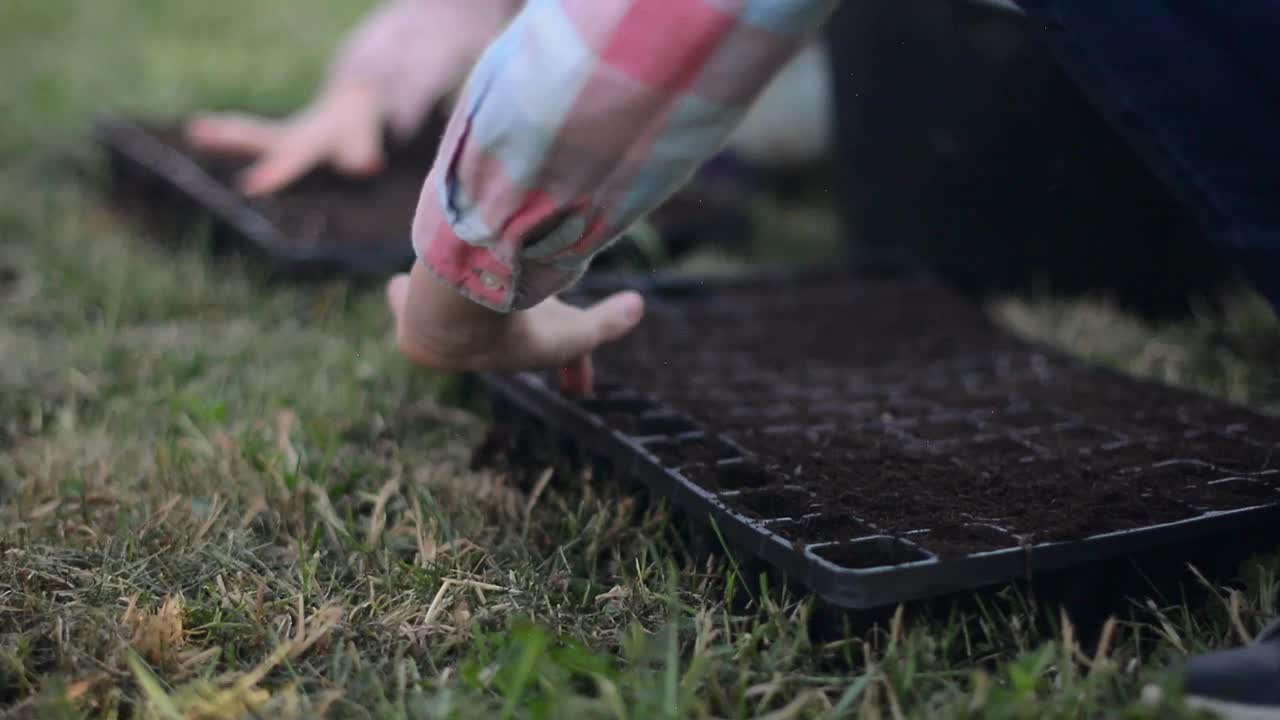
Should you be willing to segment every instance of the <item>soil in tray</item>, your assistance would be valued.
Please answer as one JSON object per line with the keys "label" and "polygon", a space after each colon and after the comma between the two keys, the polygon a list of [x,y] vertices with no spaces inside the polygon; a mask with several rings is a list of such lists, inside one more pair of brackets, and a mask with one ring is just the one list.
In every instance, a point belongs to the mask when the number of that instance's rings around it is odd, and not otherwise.
{"label": "soil in tray", "polygon": [[[281,230],[286,237],[305,244],[340,243],[359,246],[384,246],[401,243],[408,251],[411,225],[425,177],[431,166],[443,127],[442,119],[435,116],[411,142],[387,147],[387,167],[371,179],[354,179],[326,169],[314,171],[278,193],[250,201],[253,206]],[[216,180],[232,187],[251,161],[248,157],[205,152],[191,147],[180,127],[148,127],[154,136],[193,160]]]}
{"label": "soil in tray", "polygon": [[788,475],[776,469],[766,468],[753,463],[735,463],[717,464],[699,463],[686,467],[681,471],[684,476],[708,489],[715,491],[728,491],[751,490],[772,485],[782,484],[788,481]]}
{"label": "soil in tray", "polygon": [[652,437],[677,434],[698,429],[683,418],[677,415],[658,413],[637,414],[623,410],[608,410],[597,415],[612,428],[632,437]]}
{"label": "soil in tray", "polygon": [[1001,549],[1018,547],[1020,541],[1011,535],[995,527],[986,525],[967,525],[936,530],[911,537],[914,542],[930,549],[942,558],[962,556],[995,548]]}
{"label": "soil in tray", "polygon": [[802,489],[784,486],[761,488],[744,491],[740,495],[726,498],[727,502],[741,513],[754,519],[796,518],[809,514],[814,508],[811,496]]}
{"label": "soil in tray", "polygon": [[1280,502],[1280,490],[1272,483],[1263,482],[1250,478],[1233,478],[1193,487],[1187,493],[1188,502],[1208,510],[1224,510],[1270,504]]}
{"label": "soil in tray", "polygon": [[[694,464],[683,471],[687,478],[713,491],[791,485],[812,493],[811,506],[825,515],[856,517],[890,536],[911,535],[925,549],[943,556],[1007,548],[1017,543],[1004,533],[972,531],[973,526],[996,525],[1031,542],[1061,541],[1187,519],[1206,511],[1254,506],[1280,492],[1280,476],[1257,473],[1280,465],[1278,424],[1188,393],[1137,382],[1088,367],[1009,337],[948,292],[926,284],[835,278],[756,288],[738,286],[697,302],[652,303],[639,330],[596,354],[600,373],[686,416],[703,429],[722,434],[755,456],[753,465],[729,472],[725,465]],[[1185,482],[1167,472],[1138,471],[1170,459],[1199,460],[1236,473],[1252,473],[1252,485],[1211,484],[1200,471],[1187,471]],[[722,496],[725,503],[753,517],[784,517],[771,506],[745,507],[750,494]],[[1215,414],[1233,420],[1231,434],[1206,434],[1198,417]],[[982,411],[992,415],[989,430],[950,423],[938,428],[938,418],[974,417]],[[811,528],[800,540],[813,543],[849,540],[840,529]]]}
{"label": "soil in tray", "polygon": [[706,465],[734,457],[736,452],[723,444],[704,438],[679,439],[650,444],[647,449],[667,467],[677,467],[695,464]]}
{"label": "soil in tray", "polygon": [[818,556],[844,568],[853,569],[867,569],[892,566],[928,559],[929,555],[915,547],[886,538],[876,538],[867,540],[824,546],[813,551]]}
{"label": "soil in tray", "polygon": [[828,542],[832,540],[847,541],[872,536],[876,534],[866,523],[848,515],[827,512],[820,515],[810,516],[776,525],[770,529],[780,536],[797,544],[806,544],[818,542]]}

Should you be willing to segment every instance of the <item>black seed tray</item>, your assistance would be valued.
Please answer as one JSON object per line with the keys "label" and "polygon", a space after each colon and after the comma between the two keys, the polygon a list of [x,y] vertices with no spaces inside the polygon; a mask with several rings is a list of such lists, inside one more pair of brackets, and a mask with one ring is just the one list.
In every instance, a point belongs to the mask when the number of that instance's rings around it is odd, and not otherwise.
{"label": "black seed tray", "polygon": [[197,218],[212,220],[217,249],[233,249],[266,258],[276,272],[285,275],[328,275],[336,273],[359,277],[380,277],[409,268],[414,258],[410,237],[410,226],[423,178],[433,159],[442,120],[436,116],[419,135],[407,142],[387,145],[388,168],[371,180],[350,179],[325,169],[313,171],[277,195],[251,199],[234,190],[234,180],[249,164],[249,158],[199,152],[187,145],[176,125],[150,124],[123,117],[105,117],[96,123],[93,135],[110,163],[112,187],[119,199],[137,207],[149,219],[182,226]]}
{"label": "black seed tray", "polygon": [[[836,607],[865,610],[972,589],[1243,530],[1280,520],[1280,422],[1189,392],[1132,380],[1020,341],[990,326],[980,312],[928,283],[859,279],[827,274],[718,282],[596,278],[584,289],[587,299],[626,285],[649,295],[647,320],[631,338],[597,355],[600,384],[590,400],[563,397],[542,373],[481,376],[499,406],[542,420],[640,480],[694,517],[714,522],[730,543],[761,558]],[[793,347],[774,354],[779,341]]]}

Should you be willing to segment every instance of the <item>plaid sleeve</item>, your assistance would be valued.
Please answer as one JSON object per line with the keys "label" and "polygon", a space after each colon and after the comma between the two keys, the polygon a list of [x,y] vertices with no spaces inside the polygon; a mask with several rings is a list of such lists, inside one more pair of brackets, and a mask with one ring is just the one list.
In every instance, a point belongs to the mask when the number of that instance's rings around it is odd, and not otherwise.
{"label": "plaid sleeve", "polygon": [[474,67],[425,185],[413,228],[417,257],[435,276],[470,299],[499,311],[528,308],[573,283],[584,271],[592,256],[671,194],[724,143],[754,99],[827,16],[837,0],[530,0]]}

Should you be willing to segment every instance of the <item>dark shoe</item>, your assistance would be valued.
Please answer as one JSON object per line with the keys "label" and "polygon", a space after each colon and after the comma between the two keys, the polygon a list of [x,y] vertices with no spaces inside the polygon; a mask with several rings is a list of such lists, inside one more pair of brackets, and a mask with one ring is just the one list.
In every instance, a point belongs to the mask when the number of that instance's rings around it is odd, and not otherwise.
{"label": "dark shoe", "polygon": [[1188,662],[1185,672],[1185,687],[1188,703],[1197,708],[1207,710],[1230,720],[1280,720],[1280,618],[1268,624],[1253,645],[1195,657]]}

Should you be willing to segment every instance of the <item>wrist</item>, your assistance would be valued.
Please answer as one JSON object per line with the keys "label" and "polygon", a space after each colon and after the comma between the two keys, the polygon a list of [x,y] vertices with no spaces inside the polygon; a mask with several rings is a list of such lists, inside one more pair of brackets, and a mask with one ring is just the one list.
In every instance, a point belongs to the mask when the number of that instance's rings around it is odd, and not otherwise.
{"label": "wrist", "polygon": [[314,102],[314,106],[346,109],[359,108],[369,112],[375,112],[382,118],[387,114],[387,104],[384,91],[376,82],[356,77],[343,78],[339,77],[331,80],[324,86]]}
{"label": "wrist", "polygon": [[431,277],[421,262],[415,264],[410,277],[403,322],[398,329],[398,340],[401,351],[416,363],[442,370],[476,370],[495,366],[500,362],[502,350],[520,318],[515,314],[500,313],[476,303]]}

